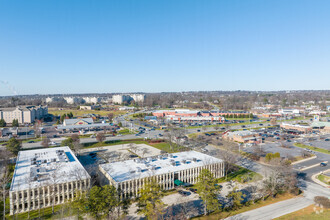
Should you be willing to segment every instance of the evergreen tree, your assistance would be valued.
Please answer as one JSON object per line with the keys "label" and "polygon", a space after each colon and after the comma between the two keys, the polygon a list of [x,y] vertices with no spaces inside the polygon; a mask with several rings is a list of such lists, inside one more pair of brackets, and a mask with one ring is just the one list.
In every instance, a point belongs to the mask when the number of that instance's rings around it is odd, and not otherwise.
{"label": "evergreen tree", "polygon": [[240,208],[242,205],[242,201],[243,201],[245,196],[244,196],[242,192],[237,190],[236,186],[227,196],[227,197],[231,202],[232,208],[235,209]]}
{"label": "evergreen tree", "polygon": [[145,215],[147,219],[157,219],[158,216],[162,214],[165,207],[164,203],[160,200],[163,196],[163,194],[161,190],[160,185],[155,182],[156,181],[152,181],[146,184],[145,184],[144,188],[140,189],[139,193],[140,195],[137,200],[138,204],[138,208],[137,212]]}
{"label": "evergreen tree", "polygon": [[7,145],[7,149],[14,154],[17,155],[21,148],[21,142],[16,139],[13,137],[14,138],[10,138],[10,140],[9,140]]}
{"label": "evergreen tree", "polygon": [[0,127],[6,127],[6,123],[4,119],[0,119]]}
{"label": "evergreen tree", "polygon": [[19,124],[18,119],[13,119],[12,123],[12,127],[19,127]]}
{"label": "evergreen tree", "polygon": [[197,191],[204,203],[204,214],[206,215],[211,211],[215,211],[220,209],[220,204],[217,198],[217,196],[218,192],[219,194],[220,188],[217,184],[216,178],[214,176],[211,172],[211,171],[207,169],[203,169],[200,173],[198,179],[198,181],[196,185]]}

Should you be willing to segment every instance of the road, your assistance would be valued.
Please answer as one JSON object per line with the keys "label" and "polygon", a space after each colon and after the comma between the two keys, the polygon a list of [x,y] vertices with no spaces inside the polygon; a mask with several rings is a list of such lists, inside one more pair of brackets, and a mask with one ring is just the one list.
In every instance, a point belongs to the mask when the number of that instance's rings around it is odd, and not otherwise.
{"label": "road", "polygon": [[[165,131],[163,130],[155,130],[153,131],[151,130],[146,133],[138,136],[134,134],[119,136],[110,137],[106,137],[106,141],[115,140],[124,140],[142,138],[140,139],[149,138],[159,138],[159,134],[163,135],[164,136]],[[203,132],[213,132],[218,131],[213,127],[206,127],[205,131],[200,128],[195,128],[185,129],[185,134],[197,133],[198,131],[199,130]],[[38,148],[42,147],[41,142],[36,142],[34,143],[23,143],[23,149],[29,149]],[[81,143],[88,143],[97,142],[95,138],[82,138],[80,139]],[[59,144],[66,138],[62,137],[58,137],[60,138],[51,138],[50,140],[55,143]],[[246,126],[249,128],[264,127],[257,124],[253,124]],[[231,126],[231,129],[241,129],[240,125],[236,126]],[[122,116],[117,118],[115,119],[119,121],[124,120]],[[139,128],[135,125],[131,127],[136,130]]]}
{"label": "road", "polygon": [[330,197],[330,191],[322,186],[306,181],[300,181],[300,188],[304,190],[304,194],[303,197],[299,197],[284,201],[276,203],[256,209],[226,218],[228,220],[243,220],[247,219],[260,220],[266,220],[275,218],[297,211],[310,205],[314,203],[313,200],[315,196],[323,196]]}

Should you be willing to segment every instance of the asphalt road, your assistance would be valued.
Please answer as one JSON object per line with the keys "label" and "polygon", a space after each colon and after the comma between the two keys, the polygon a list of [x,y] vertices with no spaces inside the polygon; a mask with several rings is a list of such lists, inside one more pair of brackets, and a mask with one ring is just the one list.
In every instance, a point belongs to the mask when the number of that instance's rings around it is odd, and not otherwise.
{"label": "asphalt road", "polygon": [[272,219],[297,211],[310,205],[314,203],[313,200],[315,196],[323,196],[330,197],[330,191],[327,189],[317,184],[306,181],[300,181],[300,188],[304,190],[304,196],[291,199],[276,203],[256,209],[246,212],[227,218],[227,220],[246,220],[244,219],[265,220]]}

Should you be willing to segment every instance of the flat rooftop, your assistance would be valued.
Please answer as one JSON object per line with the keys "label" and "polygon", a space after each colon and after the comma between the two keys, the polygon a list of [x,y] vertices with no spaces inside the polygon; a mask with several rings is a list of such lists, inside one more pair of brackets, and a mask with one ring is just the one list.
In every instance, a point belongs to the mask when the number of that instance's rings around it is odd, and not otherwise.
{"label": "flat rooftop", "polygon": [[38,187],[68,182],[91,178],[87,172],[78,160],[74,154],[69,147],[65,146],[66,147],[60,147],[34,150],[20,151],[18,155],[15,169],[11,185],[10,191],[17,191],[36,188]]}
{"label": "flat rooftop", "polygon": [[189,151],[185,152],[182,152],[156,156],[147,158],[138,158],[133,160],[129,160],[99,165],[102,169],[112,177],[114,181],[119,182],[123,182],[129,180],[138,179],[147,177],[157,175],[179,171],[211,164],[223,162],[223,160],[195,151]]}

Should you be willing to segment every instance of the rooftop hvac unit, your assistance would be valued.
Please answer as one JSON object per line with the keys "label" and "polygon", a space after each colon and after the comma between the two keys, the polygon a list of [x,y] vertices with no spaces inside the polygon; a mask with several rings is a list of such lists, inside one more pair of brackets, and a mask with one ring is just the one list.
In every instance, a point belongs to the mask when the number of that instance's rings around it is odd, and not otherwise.
{"label": "rooftop hvac unit", "polygon": [[156,170],[156,166],[152,166],[152,170]]}
{"label": "rooftop hvac unit", "polygon": [[173,158],[173,154],[170,154],[169,157],[172,158]]}
{"label": "rooftop hvac unit", "polygon": [[182,160],[180,161],[184,164],[186,164],[187,161],[186,160]]}
{"label": "rooftop hvac unit", "polygon": [[139,167],[137,167],[137,172],[141,172],[141,168]]}
{"label": "rooftop hvac unit", "polygon": [[162,159],[162,156],[160,155],[158,155],[158,159]]}
{"label": "rooftop hvac unit", "polygon": [[136,172],[133,170],[129,172],[132,174]]}
{"label": "rooftop hvac unit", "polygon": [[193,161],[196,162],[197,162],[197,158],[193,158]]}
{"label": "rooftop hvac unit", "polygon": [[171,164],[172,166],[176,166],[176,162],[174,161],[172,161]]}

